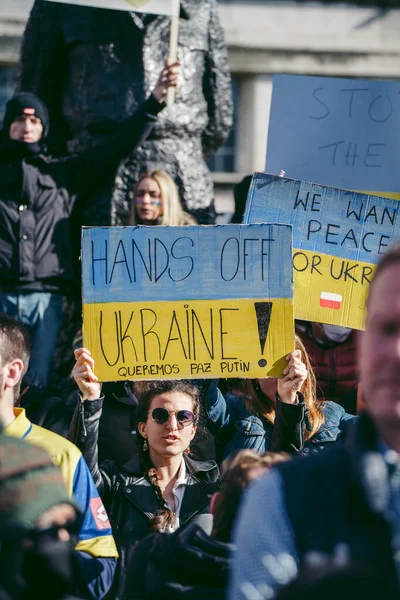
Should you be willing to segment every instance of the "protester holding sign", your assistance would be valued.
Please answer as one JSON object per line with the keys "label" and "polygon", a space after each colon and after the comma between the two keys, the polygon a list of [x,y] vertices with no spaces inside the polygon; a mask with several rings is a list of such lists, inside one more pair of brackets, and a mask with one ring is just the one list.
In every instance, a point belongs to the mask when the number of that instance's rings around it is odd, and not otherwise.
{"label": "protester holding sign", "polygon": [[[109,137],[122,122],[130,116],[149,94],[166,59],[170,54],[171,6],[178,3],[169,1],[129,0],[110,1],[104,0],[70,0],[69,4],[35,0],[26,28],[21,49],[21,88],[37,93],[48,103],[51,116],[55,123],[56,142],[72,151],[82,151]],[[146,169],[166,169],[177,183],[186,209],[201,223],[214,223],[215,216],[212,179],[206,161],[224,141],[232,124],[232,95],[227,53],[216,0],[184,0],[178,10],[179,32],[178,59],[183,67],[175,103],[165,111],[149,139],[120,167],[113,195],[109,186],[106,194],[93,193],[88,201],[84,222],[91,225],[128,224],[131,191],[140,174]]]}
{"label": "protester holding sign", "polygon": [[70,219],[77,201],[83,205],[89,191],[102,188],[113,175],[120,159],[136,148],[150,132],[158,114],[165,106],[163,101],[169,87],[177,84],[178,64],[164,68],[150,97],[117,132],[104,143],[79,155],[61,159],[52,159],[47,152],[46,141],[50,125],[47,107],[40,98],[30,93],[23,93],[11,99],[7,105],[0,151],[0,270],[2,291],[0,305],[2,312],[21,319],[30,330],[33,345],[31,363],[43,386],[47,384],[62,323],[63,296],[71,291],[75,279]]}
{"label": "protester holding sign", "polygon": [[243,448],[249,448],[261,453],[269,450],[294,452],[304,454],[319,452],[344,436],[348,424],[354,417],[346,413],[342,407],[335,403],[329,402],[321,403],[316,400],[315,378],[305,349],[300,339],[296,335],[296,350],[288,355],[286,368],[282,379],[271,378],[251,380],[241,380],[235,391],[241,395],[228,394],[226,399],[217,387],[218,380],[201,383],[209,429],[222,444],[224,458]]}
{"label": "protester holding sign", "polygon": [[[123,464],[138,451],[134,435],[136,431],[136,410],[138,402],[137,395],[145,390],[146,382],[137,381],[115,382],[106,383],[103,388],[104,398],[102,415],[99,427],[99,458],[109,458]],[[173,180],[165,171],[156,170],[146,172],[142,174],[134,190],[134,195],[131,207],[131,224],[175,226],[197,224],[192,216],[182,210],[177,187]],[[69,437],[73,442],[79,438],[81,422],[76,417],[70,427]],[[215,450],[207,443],[206,454],[209,458],[214,456]],[[200,455],[196,447],[196,456]],[[204,437],[208,437],[206,431]]]}
{"label": "protester holding sign", "polygon": [[[95,359],[97,375],[105,383],[103,410],[99,428],[99,455],[124,463],[137,449],[135,445],[137,392],[133,387],[144,380],[167,378],[232,377],[258,377],[270,374],[281,375],[285,365],[284,357],[293,349],[292,260],[291,227],[270,224],[253,226],[179,227],[147,227],[83,228],[82,244],[84,343]],[[204,434],[196,437],[196,457],[213,458],[215,451]],[[75,441],[79,438],[82,423],[76,418],[69,437]],[[287,325],[284,332],[281,326],[283,320]]]}
{"label": "protester holding sign", "polygon": [[82,394],[81,414],[85,424],[86,436],[81,439],[81,448],[109,513],[120,556],[120,561],[114,586],[116,600],[125,597],[126,567],[136,542],[148,533],[155,531],[171,533],[184,524],[195,521],[211,533],[212,519],[208,506],[211,495],[218,489],[219,473],[215,463],[194,461],[187,456],[190,444],[196,432],[200,406],[198,389],[182,381],[156,382],[140,397],[138,407],[138,441],[140,452],[122,467],[108,460],[98,466],[97,453],[98,425],[102,409],[101,385],[94,373],[94,361],[89,351],[82,348],[75,351],[76,363],[72,373]]}

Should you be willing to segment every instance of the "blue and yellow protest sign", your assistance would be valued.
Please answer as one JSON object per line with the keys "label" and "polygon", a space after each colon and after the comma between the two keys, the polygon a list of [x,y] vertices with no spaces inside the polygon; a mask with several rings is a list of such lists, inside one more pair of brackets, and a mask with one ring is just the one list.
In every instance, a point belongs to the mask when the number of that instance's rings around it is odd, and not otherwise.
{"label": "blue and yellow protest sign", "polygon": [[400,230],[398,224],[399,202],[395,200],[332,188],[311,183],[255,172],[249,193],[244,219],[245,223],[279,222],[291,224],[293,229],[294,306],[295,318],[299,319],[363,329],[366,300],[376,263],[391,243],[400,240]]}
{"label": "blue and yellow protest sign", "polygon": [[398,157],[400,153],[400,81],[388,81],[358,80],[323,77],[313,77],[289,75],[274,75],[267,149],[266,172],[278,174],[282,168],[290,178],[316,182],[333,187],[377,193],[382,196],[400,199],[400,181],[398,174]]}
{"label": "blue and yellow protest sign", "polygon": [[260,377],[282,374],[285,364],[284,357],[294,348],[292,261],[292,229],[290,225],[243,225],[171,227],[96,227],[82,228],[82,283],[84,332],[84,344],[95,358],[97,375],[101,381],[223,377]]}

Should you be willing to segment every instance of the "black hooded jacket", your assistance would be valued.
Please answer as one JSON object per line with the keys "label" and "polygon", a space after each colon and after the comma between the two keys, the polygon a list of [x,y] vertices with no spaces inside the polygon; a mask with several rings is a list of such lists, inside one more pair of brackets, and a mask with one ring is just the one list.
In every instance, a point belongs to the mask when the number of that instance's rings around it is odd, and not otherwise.
{"label": "black hooded jacket", "polygon": [[66,293],[75,279],[70,217],[77,200],[83,203],[89,191],[102,188],[113,176],[120,160],[138,147],[151,131],[157,114],[165,106],[151,96],[118,131],[104,143],[82,154],[65,158],[53,159],[46,154],[45,147],[39,144],[27,144],[5,138],[0,148],[0,271],[1,289],[8,291],[50,291]]}

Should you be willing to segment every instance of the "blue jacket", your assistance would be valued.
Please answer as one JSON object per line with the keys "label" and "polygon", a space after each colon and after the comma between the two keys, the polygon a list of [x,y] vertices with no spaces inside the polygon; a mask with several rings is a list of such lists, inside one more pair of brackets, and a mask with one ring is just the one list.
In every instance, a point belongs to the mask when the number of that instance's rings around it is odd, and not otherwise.
{"label": "blue jacket", "polygon": [[222,445],[224,458],[242,449],[251,449],[259,453],[270,451],[285,451],[308,455],[324,450],[325,447],[329,447],[344,434],[348,423],[357,417],[346,413],[341,406],[333,402],[325,402],[322,408],[326,421],[312,439],[305,441],[304,437],[305,431],[311,429],[303,396],[299,393],[299,403],[295,405],[284,403],[277,398],[275,423],[273,424],[251,413],[246,409],[242,397],[230,394],[224,397],[218,388],[218,380],[204,382],[201,384],[203,400],[208,422],[208,428]]}

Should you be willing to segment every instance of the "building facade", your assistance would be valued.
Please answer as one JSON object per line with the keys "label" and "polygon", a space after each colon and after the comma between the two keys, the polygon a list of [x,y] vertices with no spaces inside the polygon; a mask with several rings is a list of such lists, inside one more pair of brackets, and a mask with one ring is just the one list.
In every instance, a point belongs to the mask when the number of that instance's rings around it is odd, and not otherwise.
{"label": "building facade", "polygon": [[[210,161],[216,188],[217,211],[224,213],[233,212],[232,186],[245,175],[264,168],[273,74],[277,73],[384,79],[396,79],[400,77],[400,9],[395,6],[385,5],[367,6],[360,4],[276,1],[266,0],[219,0],[220,15],[225,31],[233,82],[233,91],[235,103],[235,123],[227,142]],[[0,120],[3,114],[5,102],[14,89],[21,38],[33,0],[2,0],[0,7]]]}

